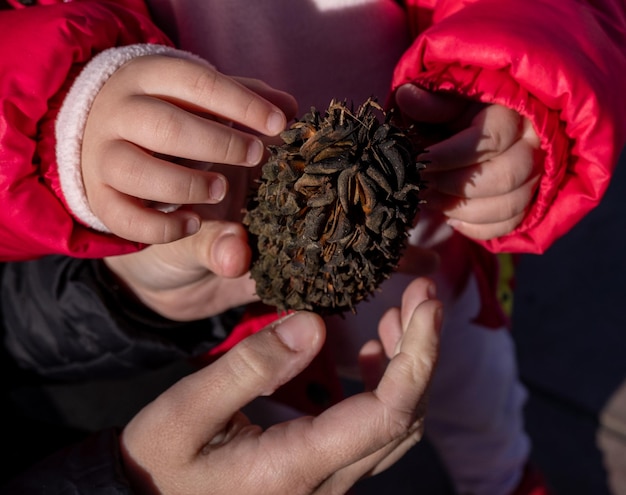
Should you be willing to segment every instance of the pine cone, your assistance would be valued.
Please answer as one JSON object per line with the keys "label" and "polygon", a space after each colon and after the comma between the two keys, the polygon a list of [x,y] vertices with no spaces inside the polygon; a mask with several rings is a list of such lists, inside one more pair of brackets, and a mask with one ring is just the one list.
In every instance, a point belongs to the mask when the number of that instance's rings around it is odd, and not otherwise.
{"label": "pine cone", "polygon": [[256,282],[256,292],[263,302],[284,311],[305,309],[322,314],[339,314],[348,310],[355,312],[355,305],[372,294],[395,269],[405,246],[406,236],[418,211],[421,167],[416,161],[418,150],[406,132],[395,126],[374,99],[370,98],[355,111],[344,103],[333,100],[323,117],[315,108],[281,134],[284,145],[268,147],[272,157],[263,167],[258,189],[249,202],[244,221],[248,228],[254,253],[251,274]]}

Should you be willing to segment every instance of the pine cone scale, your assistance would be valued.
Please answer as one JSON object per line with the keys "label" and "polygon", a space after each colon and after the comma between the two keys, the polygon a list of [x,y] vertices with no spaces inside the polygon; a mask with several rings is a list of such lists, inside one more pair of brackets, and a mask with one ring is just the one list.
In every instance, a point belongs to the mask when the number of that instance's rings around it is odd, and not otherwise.
{"label": "pine cone scale", "polygon": [[271,158],[264,166],[257,191],[250,200],[244,219],[250,233],[254,254],[251,274],[257,284],[257,293],[265,303],[275,305],[279,310],[304,309],[326,314],[354,311],[357,304],[371,295],[396,267],[404,247],[408,231],[418,210],[419,192],[423,186],[416,158],[418,151],[404,131],[393,125],[375,100],[369,99],[354,112],[343,103],[332,101],[324,116],[314,109],[281,134],[284,145],[270,147]]}

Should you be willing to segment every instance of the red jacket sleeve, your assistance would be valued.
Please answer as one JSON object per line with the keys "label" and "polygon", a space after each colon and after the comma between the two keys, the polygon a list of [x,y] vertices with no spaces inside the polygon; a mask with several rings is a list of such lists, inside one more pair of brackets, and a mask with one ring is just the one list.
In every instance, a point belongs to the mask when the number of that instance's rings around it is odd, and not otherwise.
{"label": "red jacket sleeve", "polygon": [[540,137],[546,156],[537,194],[521,225],[508,235],[480,243],[493,252],[543,252],[557,239],[566,233],[601,200],[626,140],[626,98],[622,84],[626,77],[626,7],[621,0],[598,0],[591,2],[568,2],[561,0],[542,0],[530,3],[525,0],[445,0],[439,1],[407,0],[407,6],[414,29],[422,29],[410,49],[401,60],[394,75],[393,89],[404,83],[412,82],[431,90],[453,91],[481,101],[502,104],[514,109],[531,120]]}
{"label": "red jacket sleeve", "polygon": [[113,236],[94,231],[77,222],[64,204],[60,190],[55,157],[54,121],[66,93],[79,71],[94,55],[107,48],[138,43],[172,44],[163,33],[154,26],[141,3],[135,0],[121,2],[94,1],[58,2],[14,10],[0,10],[0,51],[3,69],[0,73],[0,261],[34,258],[50,254],[64,254],[80,257],[99,257],[136,251],[140,246]]}

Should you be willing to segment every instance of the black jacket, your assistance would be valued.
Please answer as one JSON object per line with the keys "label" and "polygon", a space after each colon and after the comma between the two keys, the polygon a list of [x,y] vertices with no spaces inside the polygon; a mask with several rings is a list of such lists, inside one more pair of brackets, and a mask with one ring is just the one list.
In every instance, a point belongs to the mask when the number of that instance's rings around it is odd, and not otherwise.
{"label": "black jacket", "polygon": [[123,291],[101,261],[52,256],[33,261],[0,265],[1,286],[0,327],[2,332],[1,361],[2,410],[8,420],[3,422],[11,431],[3,450],[10,453],[1,464],[1,494],[131,494],[119,463],[118,430],[146,403],[191,369],[187,363],[188,357],[205,352],[222,340],[240,317],[242,311],[234,310],[210,319],[184,323],[167,320],[144,307]]}

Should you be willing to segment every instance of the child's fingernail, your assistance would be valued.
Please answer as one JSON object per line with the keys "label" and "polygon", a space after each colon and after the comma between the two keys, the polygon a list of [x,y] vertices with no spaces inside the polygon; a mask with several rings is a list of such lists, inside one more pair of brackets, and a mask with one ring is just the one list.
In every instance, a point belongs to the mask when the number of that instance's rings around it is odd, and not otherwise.
{"label": "child's fingernail", "polygon": [[262,142],[259,140],[253,140],[249,145],[246,160],[248,164],[255,165],[262,159],[264,149]]}
{"label": "child's fingernail", "polygon": [[271,136],[279,133],[284,130],[285,124],[285,120],[283,114],[280,112],[275,111],[269,114],[266,125],[269,132]]}
{"label": "child's fingernail", "polygon": [[215,201],[219,202],[225,197],[227,186],[225,179],[222,177],[216,177],[211,183],[209,187],[209,192],[211,201]]}
{"label": "child's fingernail", "polygon": [[192,235],[198,232],[200,228],[200,222],[198,218],[194,217],[187,219],[185,223],[185,230],[184,232],[186,236]]}

